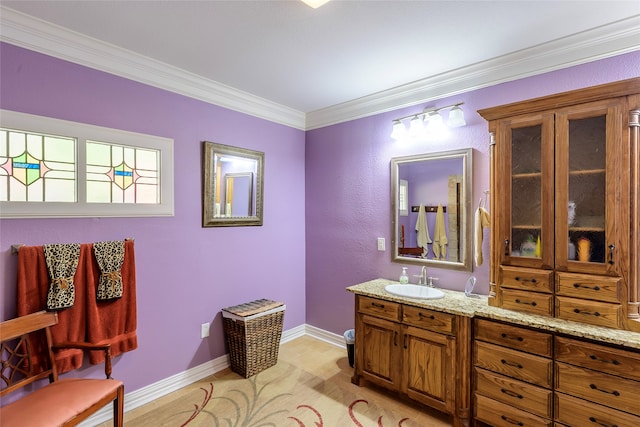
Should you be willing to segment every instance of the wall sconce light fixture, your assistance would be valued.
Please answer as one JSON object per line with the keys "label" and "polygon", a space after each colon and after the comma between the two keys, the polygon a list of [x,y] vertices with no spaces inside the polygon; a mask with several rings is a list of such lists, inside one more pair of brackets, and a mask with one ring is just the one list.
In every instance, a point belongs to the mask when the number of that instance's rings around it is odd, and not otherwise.
{"label": "wall sconce light fixture", "polygon": [[[448,127],[460,127],[466,125],[463,110],[459,107],[465,103],[459,103],[437,108],[426,108],[420,113],[401,117],[393,120],[393,128],[391,133],[391,137],[396,140],[400,140],[408,138],[416,139],[428,135],[436,135],[440,134]],[[449,113],[446,125],[440,111],[449,109]],[[410,119],[409,124],[409,129],[407,129],[403,121]]]}

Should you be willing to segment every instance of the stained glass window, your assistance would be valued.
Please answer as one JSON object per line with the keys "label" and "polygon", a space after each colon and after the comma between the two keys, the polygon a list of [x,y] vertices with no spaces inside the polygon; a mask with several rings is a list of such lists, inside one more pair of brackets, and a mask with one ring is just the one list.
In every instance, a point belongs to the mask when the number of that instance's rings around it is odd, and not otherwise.
{"label": "stained glass window", "polygon": [[0,129],[0,201],[38,202],[76,202],[76,139],[67,137],[39,134],[7,129]]}
{"label": "stained glass window", "polygon": [[5,110],[0,110],[0,218],[17,218],[32,217],[173,216],[173,140],[166,138]]}
{"label": "stained glass window", "polygon": [[156,150],[111,144],[100,142],[88,141],[86,145],[87,173],[87,203],[159,203],[159,176],[160,152]]}

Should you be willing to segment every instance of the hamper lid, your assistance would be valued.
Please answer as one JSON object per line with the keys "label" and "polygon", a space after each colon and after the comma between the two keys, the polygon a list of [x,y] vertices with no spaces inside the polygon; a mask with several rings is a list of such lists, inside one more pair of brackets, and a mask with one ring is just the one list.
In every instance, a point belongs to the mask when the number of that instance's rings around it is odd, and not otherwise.
{"label": "hamper lid", "polygon": [[245,317],[249,316],[279,307],[283,305],[283,303],[267,299],[259,299],[253,301],[230,307],[224,308],[222,310],[240,317]]}

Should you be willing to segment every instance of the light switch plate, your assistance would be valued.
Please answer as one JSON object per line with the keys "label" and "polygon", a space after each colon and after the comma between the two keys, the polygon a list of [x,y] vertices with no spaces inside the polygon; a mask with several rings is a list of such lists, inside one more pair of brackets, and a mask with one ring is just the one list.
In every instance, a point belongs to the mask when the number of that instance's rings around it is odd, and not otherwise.
{"label": "light switch plate", "polygon": [[386,250],[385,245],[385,238],[379,237],[381,238],[377,238],[377,247],[378,251],[384,251]]}
{"label": "light switch plate", "polygon": [[201,324],[201,338],[205,338],[209,336],[209,332],[210,327],[209,323],[205,323]]}

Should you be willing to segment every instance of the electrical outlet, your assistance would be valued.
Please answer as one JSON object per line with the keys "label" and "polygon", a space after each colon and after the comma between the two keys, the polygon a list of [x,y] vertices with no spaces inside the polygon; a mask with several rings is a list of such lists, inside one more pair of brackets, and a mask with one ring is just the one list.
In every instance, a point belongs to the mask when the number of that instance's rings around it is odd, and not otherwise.
{"label": "electrical outlet", "polygon": [[205,323],[201,324],[201,338],[205,338],[209,336],[209,332],[210,327],[209,323]]}
{"label": "electrical outlet", "polygon": [[377,238],[377,247],[378,251],[385,251],[385,238],[379,237],[381,238]]}

